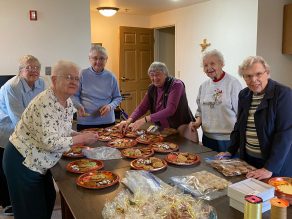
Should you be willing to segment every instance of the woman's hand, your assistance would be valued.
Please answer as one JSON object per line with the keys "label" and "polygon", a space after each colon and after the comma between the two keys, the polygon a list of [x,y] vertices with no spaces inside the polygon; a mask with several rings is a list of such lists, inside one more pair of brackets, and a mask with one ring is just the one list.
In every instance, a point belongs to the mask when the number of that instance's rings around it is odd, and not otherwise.
{"label": "woman's hand", "polygon": [[132,129],[132,131],[137,131],[142,125],[146,123],[146,122],[145,118],[141,118],[141,119],[135,121],[134,123],[130,124],[129,128],[130,126]]}
{"label": "woman's hand", "polygon": [[191,128],[191,132],[192,130],[193,132],[197,130],[195,129],[198,129],[201,125],[201,117],[197,117],[195,122],[191,122],[190,124]]}
{"label": "woman's hand", "polygon": [[127,119],[129,120],[122,121],[118,124],[116,125],[122,133],[125,133],[131,123],[131,118]]}
{"label": "woman's hand", "polygon": [[97,133],[89,132],[85,132],[83,133],[83,132],[77,135],[73,136],[73,144],[90,144],[95,143],[98,139],[98,135]]}
{"label": "woman's hand", "polygon": [[82,105],[78,107],[78,111],[77,112],[78,116],[81,116],[82,117],[86,114],[85,111],[84,107]]}
{"label": "woman's hand", "polygon": [[272,172],[264,168],[260,168],[262,169],[256,169],[258,170],[251,171],[248,173],[247,173],[246,177],[249,178],[254,178],[260,180],[270,178],[272,176]]}
{"label": "woman's hand", "polygon": [[217,154],[216,157],[216,158],[221,159],[228,157],[229,157],[233,156],[228,152],[221,152]]}
{"label": "woman's hand", "polygon": [[106,105],[102,106],[99,110],[100,116],[104,116],[108,114],[111,110],[111,106],[109,105]]}

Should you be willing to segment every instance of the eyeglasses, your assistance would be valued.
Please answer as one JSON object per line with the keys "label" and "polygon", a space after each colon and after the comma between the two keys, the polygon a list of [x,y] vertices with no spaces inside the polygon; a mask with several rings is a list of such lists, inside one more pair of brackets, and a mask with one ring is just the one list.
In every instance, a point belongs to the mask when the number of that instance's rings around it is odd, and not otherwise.
{"label": "eyeglasses", "polygon": [[75,76],[75,77],[71,75],[63,75],[65,76],[61,75],[58,77],[63,77],[68,81],[74,81],[79,82],[80,80],[79,76]]}
{"label": "eyeglasses", "polygon": [[163,72],[150,72],[149,74],[150,78],[159,77],[161,77],[163,74]]}
{"label": "eyeglasses", "polygon": [[27,66],[23,68],[26,70],[29,71],[39,71],[40,70],[40,66]]}
{"label": "eyeglasses", "polygon": [[265,73],[267,72],[265,71],[263,72],[258,72],[252,75],[249,75],[243,74],[243,78],[247,81],[251,81],[253,78],[254,76],[256,79],[260,79],[264,74]]}
{"label": "eyeglasses", "polygon": [[95,57],[90,57],[91,60],[104,62],[107,58],[105,57],[101,57],[93,56]]}

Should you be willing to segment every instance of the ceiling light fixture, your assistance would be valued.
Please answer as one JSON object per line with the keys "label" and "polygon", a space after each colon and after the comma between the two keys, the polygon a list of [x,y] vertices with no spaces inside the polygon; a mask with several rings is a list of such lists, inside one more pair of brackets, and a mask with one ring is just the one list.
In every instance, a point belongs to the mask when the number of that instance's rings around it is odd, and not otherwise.
{"label": "ceiling light fixture", "polygon": [[117,13],[117,11],[120,9],[116,7],[99,7],[97,8],[96,8],[99,12],[101,14],[104,16],[108,17],[112,16]]}

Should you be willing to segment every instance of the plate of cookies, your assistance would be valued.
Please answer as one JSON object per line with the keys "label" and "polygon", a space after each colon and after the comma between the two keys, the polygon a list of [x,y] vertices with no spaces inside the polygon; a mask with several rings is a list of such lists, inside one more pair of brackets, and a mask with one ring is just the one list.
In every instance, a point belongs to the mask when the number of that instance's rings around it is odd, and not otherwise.
{"label": "plate of cookies", "polygon": [[130,165],[131,165],[131,167],[137,170],[144,170],[152,172],[161,170],[167,167],[167,165],[166,161],[156,157],[150,157],[146,158],[139,158],[132,161]]}

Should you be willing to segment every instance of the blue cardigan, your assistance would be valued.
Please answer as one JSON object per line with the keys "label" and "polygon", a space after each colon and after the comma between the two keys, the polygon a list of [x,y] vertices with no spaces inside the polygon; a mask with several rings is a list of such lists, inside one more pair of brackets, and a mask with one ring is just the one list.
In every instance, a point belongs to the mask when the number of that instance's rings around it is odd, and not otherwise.
{"label": "blue cardigan", "polygon": [[[275,175],[292,177],[292,147],[291,149],[292,141],[292,92],[291,88],[284,86],[273,80],[269,79],[263,100],[257,109],[254,115],[255,123],[256,128],[263,159],[265,160],[264,168],[270,171]],[[231,145],[228,150],[233,155],[239,150],[240,158],[244,160],[246,155],[245,145],[246,141],[246,127],[248,115],[253,93],[247,87],[239,93],[239,99],[237,121],[231,134]]]}

